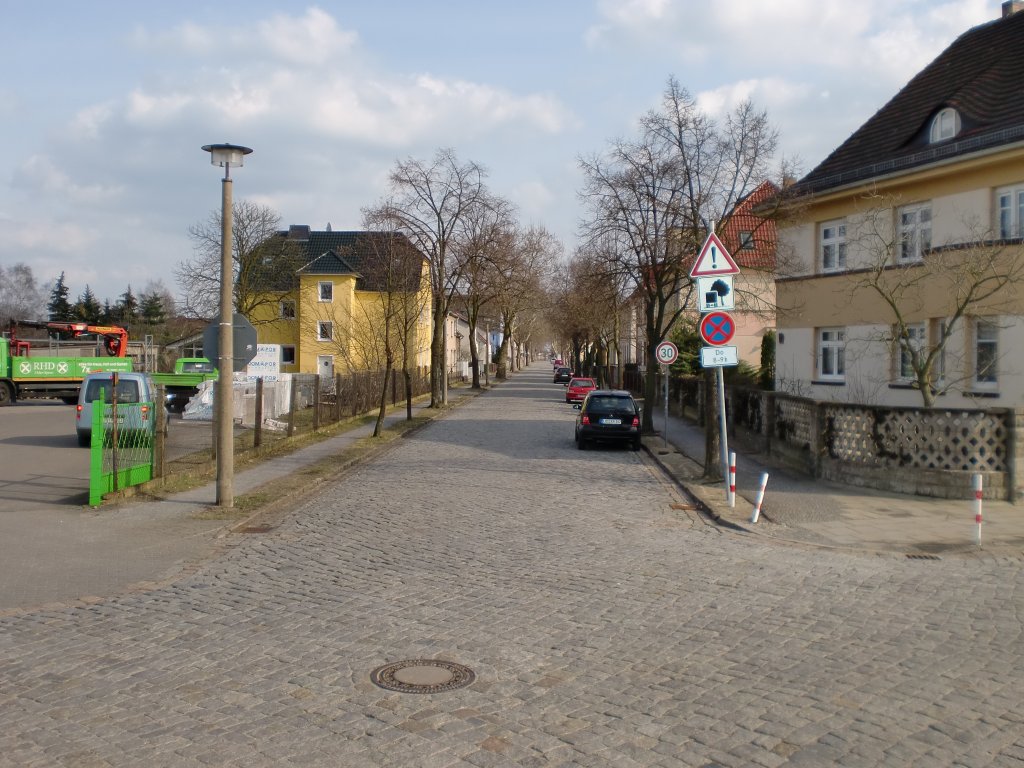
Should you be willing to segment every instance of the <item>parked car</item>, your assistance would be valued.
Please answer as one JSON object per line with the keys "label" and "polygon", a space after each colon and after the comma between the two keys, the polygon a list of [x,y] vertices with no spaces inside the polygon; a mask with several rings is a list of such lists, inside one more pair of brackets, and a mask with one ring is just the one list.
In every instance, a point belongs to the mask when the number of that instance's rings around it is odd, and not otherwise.
{"label": "parked car", "polygon": [[555,369],[553,383],[565,382],[567,385],[573,377],[572,369],[564,366]]}
{"label": "parked car", "polygon": [[122,439],[145,439],[152,436],[154,428],[154,416],[152,412],[153,390],[149,375],[142,373],[120,373],[102,372],[87,374],[82,383],[76,408],[76,430],[79,446],[86,447],[90,445],[93,420],[93,406],[102,396],[105,403],[110,405],[114,400],[114,389],[113,376],[117,377],[116,394],[118,406],[125,406],[118,411],[117,426]]}
{"label": "parked car", "polygon": [[581,402],[589,392],[597,388],[595,380],[591,378],[582,378],[574,377],[569,381],[566,391],[566,402]]}
{"label": "parked car", "polygon": [[605,441],[628,442],[634,450],[639,450],[641,443],[640,408],[629,392],[618,390],[593,390],[587,395],[582,404],[573,405],[578,411],[575,428],[575,441],[579,450],[584,450],[590,442]]}

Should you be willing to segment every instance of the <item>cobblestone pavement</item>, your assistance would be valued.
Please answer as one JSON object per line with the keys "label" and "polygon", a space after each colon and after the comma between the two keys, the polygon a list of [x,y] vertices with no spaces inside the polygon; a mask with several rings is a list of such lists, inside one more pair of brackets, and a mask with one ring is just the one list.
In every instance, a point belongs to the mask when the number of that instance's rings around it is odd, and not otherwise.
{"label": "cobblestone pavement", "polygon": [[[576,451],[571,439],[573,413],[540,365],[460,407],[285,515],[269,534],[236,536],[221,555],[171,585],[88,604],[53,605],[0,617],[0,765],[5,766],[654,766],[1024,766],[1024,582],[1020,559],[911,560],[905,557],[831,552],[725,531],[695,517],[644,454],[622,449]],[[376,666],[406,659],[443,659],[471,667],[477,679],[466,688],[430,694],[390,693],[369,680]]]}

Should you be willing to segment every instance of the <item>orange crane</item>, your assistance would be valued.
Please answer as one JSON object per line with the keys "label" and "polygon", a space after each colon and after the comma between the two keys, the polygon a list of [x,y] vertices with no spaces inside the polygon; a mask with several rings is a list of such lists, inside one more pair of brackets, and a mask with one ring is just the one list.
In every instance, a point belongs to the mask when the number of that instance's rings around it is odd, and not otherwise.
{"label": "orange crane", "polygon": [[11,348],[11,354],[15,356],[26,355],[30,346],[30,341],[16,339],[16,328],[34,328],[70,334],[72,339],[76,339],[84,335],[95,335],[104,337],[104,349],[109,357],[125,357],[127,353],[128,341],[128,331],[120,326],[103,326],[93,325],[83,322],[30,321],[24,320],[12,320],[10,326]]}

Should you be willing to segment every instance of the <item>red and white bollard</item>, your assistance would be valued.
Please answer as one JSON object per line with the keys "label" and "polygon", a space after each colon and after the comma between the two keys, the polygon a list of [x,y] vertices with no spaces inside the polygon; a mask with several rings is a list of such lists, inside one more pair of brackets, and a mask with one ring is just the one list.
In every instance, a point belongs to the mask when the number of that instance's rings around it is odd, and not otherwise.
{"label": "red and white bollard", "polygon": [[768,481],[769,473],[763,472],[761,478],[760,487],[756,498],[756,502],[752,512],[750,522],[755,523],[758,521],[765,493],[766,487]]}
{"label": "red and white bollard", "polygon": [[730,508],[735,508],[736,494],[736,452],[730,452],[729,481],[729,502]]}
{"label": "red and white bollard", "polygon": [[981,474],[974,474],[972,477],[972,482],[974,494],[975,524],[976,524],[975,539],[976,545],[980,546],[981,542],[982,516],[983,478]]}

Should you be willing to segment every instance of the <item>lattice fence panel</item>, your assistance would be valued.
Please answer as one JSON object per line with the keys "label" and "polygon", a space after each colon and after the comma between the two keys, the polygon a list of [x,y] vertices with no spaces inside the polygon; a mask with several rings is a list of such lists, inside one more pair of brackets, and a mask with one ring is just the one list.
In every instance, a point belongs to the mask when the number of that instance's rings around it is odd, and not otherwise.
{"label": "lattice fence panel", "polygon": [[775,437],[784,442],[798,448],[814,445],[816,441],[812,440],[811,429],[814,405],[812,402],[786,398],[782,396],[776,396]]}
{"label": "lattice fence panel", "polygon": [[949,410],[887,409],[831,405],[824,408],[825,451],[834,458],[867,466],[898,468],[912,468],[978,472],[1005,472],[1007,467],[1006,447],[1009,428],[1005,414]]}

